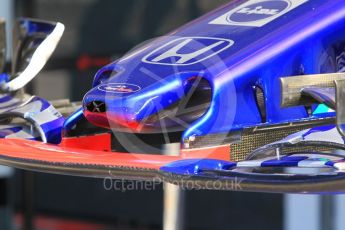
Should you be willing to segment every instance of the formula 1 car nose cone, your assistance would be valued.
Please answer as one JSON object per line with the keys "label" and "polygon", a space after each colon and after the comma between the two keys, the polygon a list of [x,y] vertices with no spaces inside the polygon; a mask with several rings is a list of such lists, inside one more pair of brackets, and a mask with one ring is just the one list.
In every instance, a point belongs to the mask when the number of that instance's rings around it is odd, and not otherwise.
{"label": "formula 1 car nose cone", "polygon": [[207,81],[193,78],[183,82],[177,78],[170,82],[159,82],[143,89],[139,85],[128,83],[110,83],[97,86],[87,93],[83,101],[83,109],[86,119],[98,126],[119,130],[126,130],[143,133],[161,132],[164,126],[164,129],[176,131],[185,129],[188,124],[203,115],[208,108],[211,98],[211,89]]}

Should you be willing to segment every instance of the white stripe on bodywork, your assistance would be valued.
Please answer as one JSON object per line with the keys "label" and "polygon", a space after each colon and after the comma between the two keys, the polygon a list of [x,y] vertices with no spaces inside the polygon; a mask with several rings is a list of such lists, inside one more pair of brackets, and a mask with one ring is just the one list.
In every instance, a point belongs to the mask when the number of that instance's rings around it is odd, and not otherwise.
{"label": "white stripe on bodywork", "polygon": [[285,138],[279,141],[272,143],[273,144],[288,143],[292,144],[296,144],[302,141],[303,141],[303,135],[308,132],[310,131],[310,129],[306,129],[308,130],[305,130],[292,134]]}
{"label": "white stripe on bodywork", "polygon": [[19,127],[23,127],[23,125],[18,124],[14,124],[12,125],[0,125],[0,130],[5,129],[9,129]]}
{"label": "white stripe on bodywork", "polygon": [[43,111],[40,111],[43,105],[41,101],[34,101],[15,109],[14,109],[9,112],[16,112],[24,114],[24,118],[30,118],[32,119],[40,125],[48,123],[52,121],[56,120],[62,116],[54,107],[50,105],[50,106]]}
{"label": "white stripe on bodywork", "polygon": [[16,105],[19,105],[17,104],[21,101],[20,100],[16,98],[13,98],[5,102],[0,103],[0,111],[3,110],[7,110]]}
{"label": "white stripe on bodywork", "polygon": [[263,160],[255,160],[245,161],[239,162],[237,163],[237,167],[261,167],[261,164],[265,161],[267,161],[267,159]]}
{"label": "white stripe on bodywork", "polygon": [[312,141],[329,142],[341,144],[344,144],[344,141],[341,135],[338,131],[337,128],[333,128],[333,129],[326,131],[320,131],[311,133],[305,136],[304,140],[307,141]]}
{"label": "white stripe on bodywork", "polygon": [[326,168],[330,166],[324,165],[328,162],[326,161],[322,161],[318,159],[305,159],[307,160],[303,160],[298,163],[298,167],[307,168]]}
{"label": "white stripe on bodywork", "polygon": [[34,53],[31,59],[29,64],[22,73],[18,74],[20,75],[14,79],[6,84],[3,85],[4,90],[15,91],[22,88],[34,78],[39,73],[46,63],[52,54],[61,38],[63,34],[65,28],[63,24],[57,23],[54,29],[51,34],[47,36],[47,37],[39,46]]}
{"label": "white stripe on bodywork", "polygon": [[334,166],[334,168],[338,169],[340,171],[345,171],[345,162],[338,162],[340,163],[335,163]]}
{"label": "white stripe on bodywork", "polygon": [[5,138],[19,138],[23,139],[23,138],[27,139],[31,139],[39,137],[39,134],[33,130],[30,126],[23,124],[14,124],[12,125],[0,125],[0,131],[3,130],[15,128],[21,128],[21,130],[17,132],[12,133],[4,137]]}
{"label": "white stripe on bodywork", "polygon": [[16,138],[23,139],[33,139],[38,137],[40,135],[33,135],[33,133],[27,130],[20,130],[19,132],[13,133],[5,137],[7,139],[12,139]]}
{"label": "white stripe on bodywork", "polygon": [[58,119],[59,118],[63,116],[52,106],[49,106],[48,108],[41,112],[37,114],[36,113],[34,117],[33,115],[34,120],[40,125],[42,125],[53,121]]}
{"label": "white stripe on bodywork", "polygon": [[299,143],[303,141],[309,141],[326,142],[330,142],[340,144],[344,144],[344,141],[341,135],[338,131],[336,127],[332,129],[327,131],[316,131],[306,135],[305,134],[311,130],[313,129],[310,129],[304,130],[293,134],[279,141],[275,142],[269,145],[275,144],[286,143],[295,144]]}
{"label": "white stripe on bodywork", "polygon": [[[289,156],[294,157],[309,157],[308,159],[299,161],[297,167],[306,168],[323,168],[330,167],[326,165],[327,162],[332,161],[338,161],[344,159],[343,157],[315,154],[309,156],[304,154],[294,154]],[[237,163],[237,167],[241,168],[242,167],[261,167],[264,162],[272,160],[279,160],[275,157],[270,157],[272,158],[266,158],[259,160],[254,160],[242,161]]]}

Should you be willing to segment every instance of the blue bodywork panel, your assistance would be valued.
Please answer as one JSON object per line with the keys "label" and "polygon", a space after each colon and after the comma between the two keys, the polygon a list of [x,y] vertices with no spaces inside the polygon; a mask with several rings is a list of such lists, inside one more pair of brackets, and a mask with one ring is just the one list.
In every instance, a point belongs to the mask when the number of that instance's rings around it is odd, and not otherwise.
{"label": "blue bodywork panel", "polygon": [[[253,0],[247,1],[239,0],[228,4],[174,31],[166,36],[155,39],[135,49],[130,53],[98,71],[94,81],[94,88],[85,95],[83,102],[84,115],[89,121],[99,126],[110,127],[120,124],[140,132],[145,132],[145,129],[137,130],[137,124],[172,106],[185,98],[193,78],[198,77],[206,80],[212,89],[211,102],[207,111],[184,128],[183,140],[193,136],[202,136],[210,134],[225,133],[259,125],[263,123],[274,124],[313,119],[318,118],[308,114],[305,106],[297,106],[289,108],[281,108],[279,77],[332,72],[338,72],[343,68],[341,59],[345,46],[345,2],[341,0]],[[263,121],[257,104],[253,87],[259,87],[263,89],[266,108],[266,120]],[[106,111],[89,110],[88,105],[94,101],[105,104]],[[334,113],[324,113],[321,117],[334,116]]]}
{"label": "blue bodywork panel", "polygon": [[22,18],[18,20],[18,22],[23,30],[24,29],[25,29],[26,35],[30,36],[31,35],[35,35],[38,33],[43,33],[47,34],[51,33],[54,29],[56,25],[53,23],[48,23],[45,21],[34,20],[25,18]]}
{"label": "blue bodywork panel", "polygon": [[47,101],[41,98],[34,96],[27,100],[22,100],[6,95],[0,95],[0,121],[3,120],[8,121],[8,119],[19,118],[27,122],[11,122],[8,124],[0,124],[0,138],[21,138],[28,139],[45,141],[45,142],[58,144],[61,140],[61,131],[65,120],[61,114]]}
{"label": "blue bodywork panel", "polygon": [[35,19],[21,18],[15,22],[13,41],[14,45],[11,75],[8,73],[0,73],[0,85],[1,89],[0,100],[0,138],[18,138],[36,140],[57,144],[61,142],[61,132],[65,120],[61,113],[54,108],[48,101],[36,96],[27,97],[29,96],[22,93],[16,94],[17,90],[25,86],[25,84],[17,89],[12,89],[7,85],[16,80],[15,86],[20,83],[27,80],[27,83],[35,77],[44,65],[56,46],[62,35],[64,28],[62,24],[59,25],[60,33],[52,35],[60,23],[39,20]]}

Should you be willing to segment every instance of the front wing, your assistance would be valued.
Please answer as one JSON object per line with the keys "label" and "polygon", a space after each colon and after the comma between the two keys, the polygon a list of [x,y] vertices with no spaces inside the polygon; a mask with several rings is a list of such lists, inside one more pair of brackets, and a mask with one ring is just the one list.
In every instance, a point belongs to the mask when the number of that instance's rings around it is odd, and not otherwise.
{"label": "front wing", "polygon": [[[107,152],[100,149],[110,138],[108,134],[89,136],[84,142],[97,143],[88,149],[78,146],[84,140],[63,140],[62,144],[58,145],[47,144],[35,141],[15,139],[4,139],[0,141],[0,164],[28,170],[76,176],[133,180],[163,181],[175,184],[187,189],[201,189],[262,192],[285,193],[310,193],[314,194],[333,193],[345,193],[345,156],[338,154],[299,153],[277,156],[266,156],[258,159],[254,158],[239,162],[232,162],[222,159],[223,153],[229,151],[228,147],[221,147],[195,150],[194,154],[210,151],[215,153],[208,158],[191,158],[192,154],[185,152],[178,156],[139,154],[112,152]],[[291,140],[287,140],[277,143],[281,147],[291,145]],[[344,146],[340,147],[336,142],[333,147],[344,150]],[[314,172],[303,173],[305,169],[318,170]],[[267,146],[269,152],[274,144]]]}

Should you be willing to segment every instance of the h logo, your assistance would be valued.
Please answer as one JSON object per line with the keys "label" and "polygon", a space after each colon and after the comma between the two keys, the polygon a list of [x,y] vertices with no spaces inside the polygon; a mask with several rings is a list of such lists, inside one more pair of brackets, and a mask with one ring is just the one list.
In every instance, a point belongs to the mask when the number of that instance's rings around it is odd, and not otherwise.
{"label": "h logo", "polygon": [[216,55],[232,46],[234,43],[234,41],[226,39],[219,38],[197,37],[186,37],[176,39],[160,47],[149,54],[142,59],[143,62],[151,64],[170,65],[190,65],[198,63],[203,61]]}

